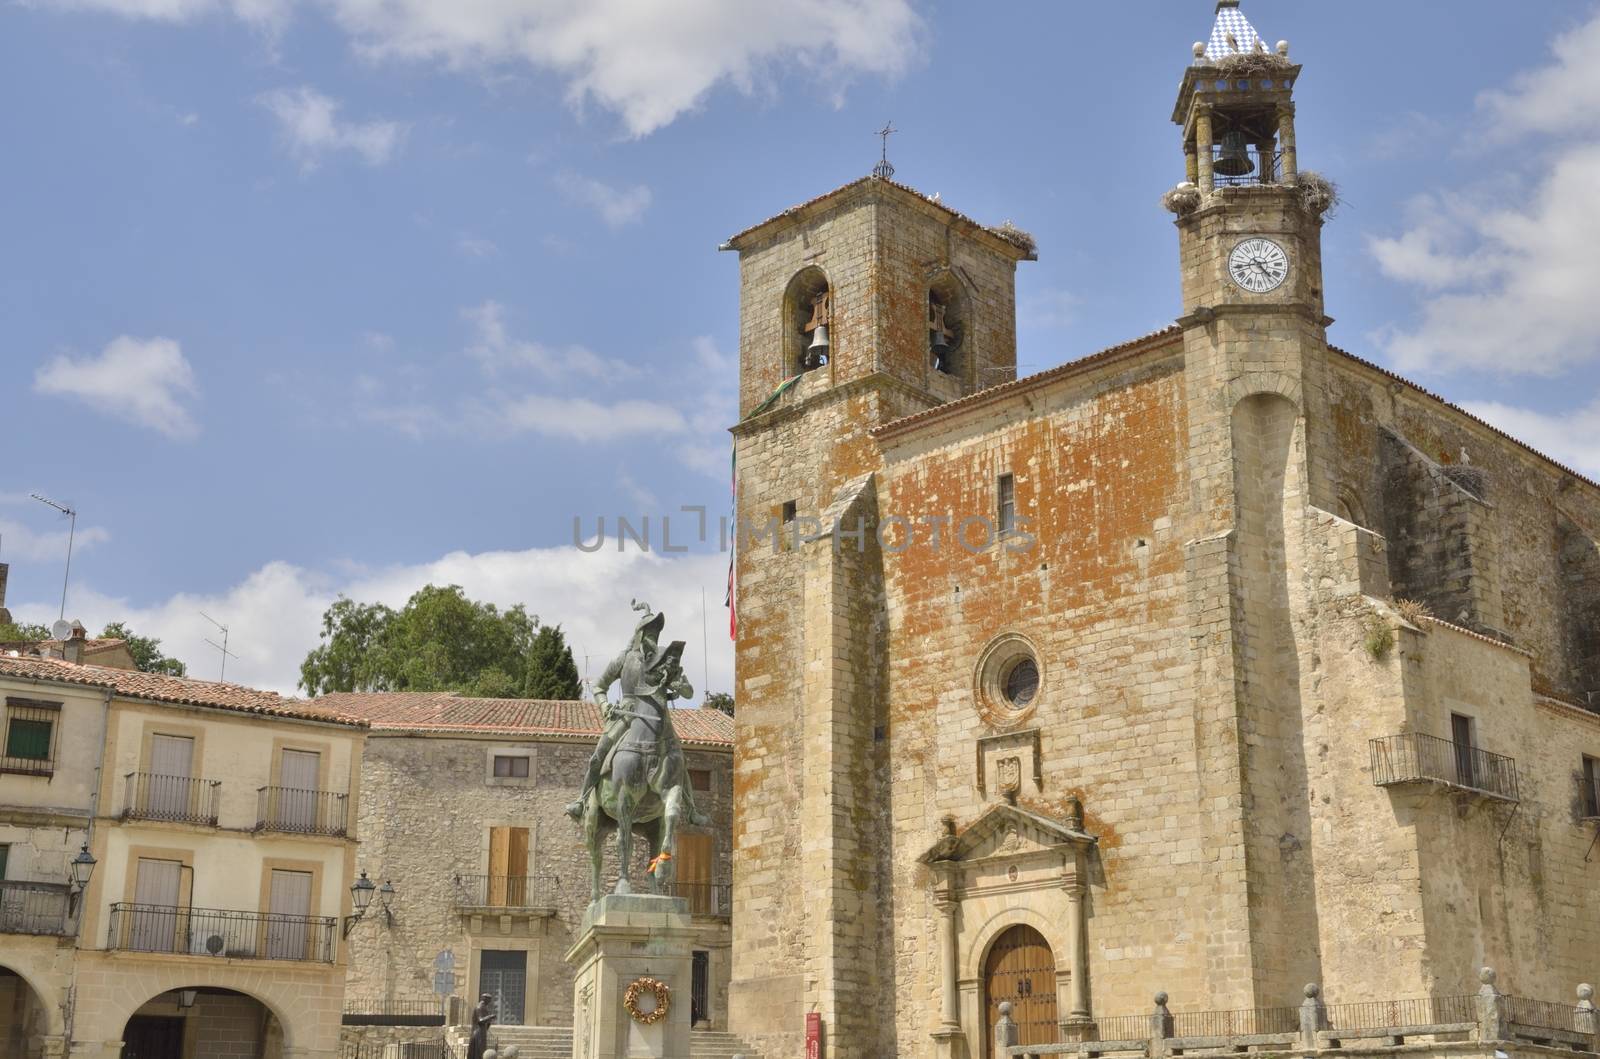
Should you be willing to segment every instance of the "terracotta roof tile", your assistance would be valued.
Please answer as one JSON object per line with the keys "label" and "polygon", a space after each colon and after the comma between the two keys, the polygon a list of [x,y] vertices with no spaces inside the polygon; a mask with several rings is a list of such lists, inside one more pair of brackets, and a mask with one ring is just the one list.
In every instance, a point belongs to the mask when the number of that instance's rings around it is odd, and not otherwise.
{"label": "terracotta roof tile", "polygon": [[[450,692],[354,692],[326,694],[311,702],[366,719],[374,731],[408,731],[549,735],[598,736],[602,730],[599,707],[587,701],[470,698]],[[723,747],[732,746],[734,721],[719,711],[701,708],[673,710],[674,725],[680,740],[687,744]]]}
{"label": "terracotta roof tile", "polygon": [[119,696],[244,713],[300,719],[363,727],[367,723],[359,716],[340,712],[323,705],[235,684],[205,681],[87,664],[74,664],[59,659],[0,655],[0,677],[9,676],[26,679],[107,689]]}

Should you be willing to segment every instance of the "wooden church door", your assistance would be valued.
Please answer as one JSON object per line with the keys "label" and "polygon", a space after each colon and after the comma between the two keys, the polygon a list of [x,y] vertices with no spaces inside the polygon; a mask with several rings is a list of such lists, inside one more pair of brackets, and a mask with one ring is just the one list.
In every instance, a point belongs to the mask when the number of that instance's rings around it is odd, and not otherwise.
{"label": "wooden church door", "polygon": [[1010,1002],[1012,1020],[1018,1024],[1018,1043],[1023,1045],[1059,1043],[1059,1036],[1055,965],[1052,952],[1045,938],[1032,927],[1019,924],[1008,929],[996,939],[985,961],[984,984],[986,1013],[984,1053],[992,1056],[995,1025],[999,1018],[999,1003]]}

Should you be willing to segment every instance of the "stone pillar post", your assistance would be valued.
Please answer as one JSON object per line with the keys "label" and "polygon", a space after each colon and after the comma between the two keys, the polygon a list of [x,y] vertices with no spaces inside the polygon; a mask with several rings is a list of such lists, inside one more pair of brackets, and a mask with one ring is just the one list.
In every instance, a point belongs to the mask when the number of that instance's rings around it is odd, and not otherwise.
{"label": "stone pillar post", "polygon": [[1506,1020],[1504,998],[1496,986],[1496,972],[1491,968],[1486,967],[1481,969],[1479,976],[1482,984],[1477,997],[1477,1009],[1480,1041],[1497,1041],[1510,1039]]}
{"label": "stone pillar post", "polygon": [[[1585,983],[1577,987],[1578,1000],[1574,1018],[1574,1029],[1580,1033],[1585,1033],[1595,1038],[1600,1032],[1600,1016],[1593,1001],[1594,988],[1591,984]],[[1592,1051],[1600,1050],[1600,1039],[1587,1050]]]}
{"label": "stone pillar post", "polygon": [[1153,996],[1154,1008],[1149,1020],[1150,1055],[1152,1059],[1169,1054],[1170,1050],[1169,1040],[1173,1035],[1174,1025],[1172,1015],[1168,1007],[1168,994],[1164,991],[1159,991]]}
{"label": "stone pillar post", "polygon": [[1213,132],[1212,113],[1210,107],[1200,107],[1196,115],[1196,143],[1198,167],[1198,182],[1202,193],[1211,193],[1215,188],[1213,148]]}
{"label": "stone pillar post", "polygon": [[1185,149],[1186,159],[1186,182],[1198,185],[1199,176],[1198,148],[1193,144],[1188,144]]}
{"label": "stone pillar post", "polygon": [[1018,1045],[1019,1029],[1011,1017],[1012,1005],[1007,1001],[1003,1001],[998,1005],[999,1015],[994,1028],[995,1059],[1005,1059],[1009,1055],[1008,1048]]}
{"label": "stone pillar post", "polygon": [[1071,967],[1069,1021],[1087,1021],[1090,1017],[1088,986],[1088,951],[1085,907],[1086,887],[1078,881],[1076,873],[1065,887],[1069,902],[1068,927]]}
{"label": "stone pillar post", "polygon": [[1299,1020],[1302,1049],[1313,1050],[1321,1047],[1319,1031],[1327,1027],[1327,1018],[1325,1005],[1320,998],[1320,987],[1315,983],[1308,983],[1303,990],[1305,998],[1300,1008]]}
{"label": "stone pillar post", "polygon": [[1295,124],[1295,109],[1292,103],[1279,104],[1277,112],[1279,127],[1278,141],[1282,156],[1282,181],[1287,184],[1295,182],[1298,172]]}

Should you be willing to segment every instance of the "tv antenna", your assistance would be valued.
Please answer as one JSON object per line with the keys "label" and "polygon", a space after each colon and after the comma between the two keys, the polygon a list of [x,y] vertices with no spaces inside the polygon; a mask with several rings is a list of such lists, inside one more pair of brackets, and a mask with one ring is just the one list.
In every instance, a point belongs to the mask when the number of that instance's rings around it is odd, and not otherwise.
{"label": "tv antenna", "polygon": [[882,148],[880,162],[873,170],[873,175],[880,179],[887,180],[891,179],[895,171],[894,167],[889,162],[887,158],[887,142],[889,136],[899,131],[895,129],[890,120],[884,127],[876,133],[882,140]]}
{"label": "tv antenna", "polygon": [[228,626],[218,621],[202,611],[201,616],[214,625],[220,630],[222,643],[219,644],[208,638],[203,642],[218,650],[221,656],[221,670],[219,674],[219,683],[225,679],[226,660],[230,657],[238,658],[238,656],[229,651],[227,646],[230,631]]}
{"label": "tv antenna", "polygon": [[53,508],[70,519],[69,532],[69,538],[64,576],[60,610],[57,620],[64,620],[64,613],[68,582],[70,575],[70,564],[75,532],[76,511],[67,505],[55,501],[38,493],[30,493],[31,498]]}

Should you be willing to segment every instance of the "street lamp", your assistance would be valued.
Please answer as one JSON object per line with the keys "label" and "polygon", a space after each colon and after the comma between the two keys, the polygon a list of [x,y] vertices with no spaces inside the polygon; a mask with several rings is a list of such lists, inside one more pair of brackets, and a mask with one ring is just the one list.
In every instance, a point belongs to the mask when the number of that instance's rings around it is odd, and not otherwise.
{"label": "street lamp", "polygon": [[371,905],[374,895],[379,897],[379,906],[383,911],[386,923],[392,926],[393,918],[390,906],[396,894],[392,882],[386,880],[381,889],[369,879],[364,869],[350,888],[354,910],[354,914],[345,918],[343,932],[347,939],[354,928],[363,918]]}
{"label": "street lamp", "polygon": [[86,840],[82,845],[79,853],[69,862],[68,872],[71,912],[75,914],[77,905],[86,889],[97,862],[95,857],[89,852]]}

